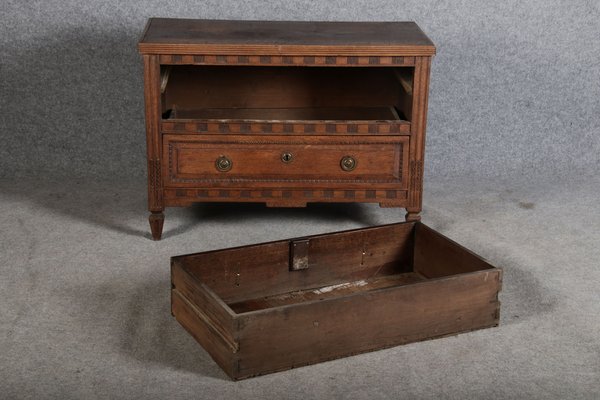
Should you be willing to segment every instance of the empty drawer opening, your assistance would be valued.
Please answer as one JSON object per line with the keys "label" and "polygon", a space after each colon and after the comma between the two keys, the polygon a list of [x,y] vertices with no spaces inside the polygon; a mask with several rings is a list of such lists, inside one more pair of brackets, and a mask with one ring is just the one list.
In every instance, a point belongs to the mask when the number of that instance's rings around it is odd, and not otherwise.
{"label": "empty drawer opening", "polygon": [[385,121],[410,121],[412,110],[413,67],[260,67],[238,66],[163,66],[161,70],[161,97],[163,120],[189,119],[290,121],[299,120],[314,121],[318,120]]}

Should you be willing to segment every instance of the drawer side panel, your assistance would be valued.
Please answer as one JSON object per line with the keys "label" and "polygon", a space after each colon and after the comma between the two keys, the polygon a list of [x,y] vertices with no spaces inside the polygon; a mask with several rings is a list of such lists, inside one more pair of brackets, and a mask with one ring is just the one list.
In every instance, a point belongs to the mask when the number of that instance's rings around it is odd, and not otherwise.
{"label": "drawer side panel", "polygon": [[171,295],[172,313],[175,318],[198,343],[208,352],[211,357],[230,377],[234,377],[237,364],[235,350],[223,340],[221,336],[217,333],[211,325],[208,319],[202,318],[193,305],[176,290],[172,290]]}
{"label": "drawer side panel", "polygon": [[416,223],[415,228],[414,270],[419,273],[428,278],[438,278],[446,276],[483,270],[496,269],[494,267],[479,256],[441,234],[421,223]]}

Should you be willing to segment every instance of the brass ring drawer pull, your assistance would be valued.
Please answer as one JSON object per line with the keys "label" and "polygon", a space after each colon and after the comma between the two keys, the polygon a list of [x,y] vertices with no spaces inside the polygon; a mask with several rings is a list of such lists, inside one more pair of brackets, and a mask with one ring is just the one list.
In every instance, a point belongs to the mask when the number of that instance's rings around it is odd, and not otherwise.
{"label": "brass ring drawer pull", "polygon": [[341,159],[340,164],[342,170],[347,171],[351,171],[355,169],[357,165],[357,162],[355,158],[351,156],[345,156]]}
{"label": "brass ring drawer pull", "polygon": [[283,152],[281,156],[281,161],[285,163],[290,163],[292,162],[294,157],[292,153],[288,152]]}
{"label": "brass ring drawer pull", "polygon": [[215,166],[218,171],[222,172],[226,172],[230,170],[231,170],[233,163],[227,156],[220,155],[215,162]]}

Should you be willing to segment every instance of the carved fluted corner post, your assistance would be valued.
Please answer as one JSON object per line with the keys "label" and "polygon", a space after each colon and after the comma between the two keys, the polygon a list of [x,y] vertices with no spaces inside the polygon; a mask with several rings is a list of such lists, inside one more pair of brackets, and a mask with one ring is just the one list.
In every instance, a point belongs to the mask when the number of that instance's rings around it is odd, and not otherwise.
{"label": "carved fluted corner post", "polygon": [[148,208],[151,213],[149,219],[153,240],[160,240],[162,233],[164,217],[163,188],[162,181],[160,151],[161,147],[161,139],[159,127],[160,119],[160,67],[158,55],[144,55],[144,80],[145,102],[146,126],[147,155],[148,163]]}
{"label": "carved fluted corner post", "polygon": [[413,84],[412,125],[411,129],[412,135],[411,141],[410,174],[409,195],[405,218],[406,221],[417,221],[421,220],[420,213],[422,209],[423,175],[424,155],[424,151],[426,132],[426,128],[429,82],[429,77],[431,57],[417,57],[415,61],[415,66]]}

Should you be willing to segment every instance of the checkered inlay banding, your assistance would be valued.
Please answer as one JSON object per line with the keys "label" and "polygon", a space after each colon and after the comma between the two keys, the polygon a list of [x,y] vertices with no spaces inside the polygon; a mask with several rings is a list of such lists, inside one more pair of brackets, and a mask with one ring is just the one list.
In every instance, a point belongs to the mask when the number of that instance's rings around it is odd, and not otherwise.
{"label": "checkered inlay banding", "polygon": [[391,200],[396,201],[401,201],[407,199],[407,192],[403,190],[339,190],[331,189],[317,190],[305,189],[301,190],[283,189],[190,189],[179,188],[181,189],[165,189],[165,194],[166,198],[171,199],[193,200],[200,201],[213,200],[244,199],[256,201],[261,201],[277,199],[291,199],[304,200],[309,202],[314,201],[370,201],[374,202]]}
{"label": "checkered inlay banding", "polygon": [[302,56],[268,55],[255,56],[243,55],[160,55],[160,64],[167,64],[210,65],[292,65],[315,66],[415,66],[415,57],[391,56]]}
{"label": "checkered inlay banding", "polygon": [[194,133],[245,134],[302,134],[321,135],[325,134],[360,135],[369,135],[410,134],[411,124],[406,121],[380,122],[364,122],[360,121],[354,122],[319,121],[311,122],[265,122],[243,121],[230,121],[224,122],[205,120],[180,120],[176,121],[162,121],[161,131],[168,133]]}

